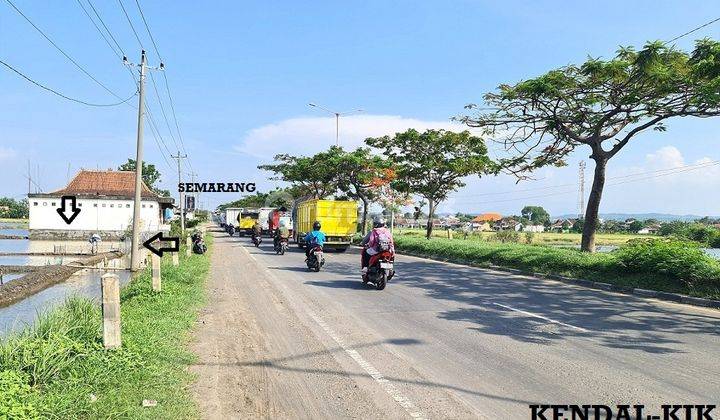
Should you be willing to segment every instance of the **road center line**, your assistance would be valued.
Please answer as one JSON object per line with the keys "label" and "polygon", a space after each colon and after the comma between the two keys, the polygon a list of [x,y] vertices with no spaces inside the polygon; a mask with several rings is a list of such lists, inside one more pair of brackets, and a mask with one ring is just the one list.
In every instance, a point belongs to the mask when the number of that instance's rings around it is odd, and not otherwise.
{"label": "road center line", "polygon": [[541,315],[526,311],[515,308],[505,305],[493,302],[492,304],[500,307],[526,315],[532,317],[545,320],[545,321],[559,325],[565,326],[582,332],[589,333],[590,331],[584,328],[579,327],[569,324],[558,321]]}
{"label": "road center line", "polygon": [[[311,309],[306,306],[305,309],[310,317],[338,344],[360,367],[382,387],[390,397],[394,400],[413,418],[419,420],[426,420],[426,418],[414,403],[404,395],[398,388],[370,363],[365,359],[355,350],[347,346],[343,339],[320,317]],[[244,247],[242,247],[246,254],[270,277],[276,278],[274,274],[264,266]]]}

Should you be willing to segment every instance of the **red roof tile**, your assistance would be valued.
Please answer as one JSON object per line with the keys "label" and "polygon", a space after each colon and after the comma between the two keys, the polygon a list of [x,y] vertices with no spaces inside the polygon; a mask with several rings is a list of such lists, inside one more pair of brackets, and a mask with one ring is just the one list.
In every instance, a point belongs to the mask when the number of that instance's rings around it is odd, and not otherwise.
{"label": "red roof tile", "polygon": [[[135,179],[135,173],[128,171],[103,171],[81,170],[70,182],[65,188],[52,192],[53,195],[96,195],[111,196],[134,197]],[[158,195],[148,188],[143,181],[142,186],[142,197],[158,197]]]}

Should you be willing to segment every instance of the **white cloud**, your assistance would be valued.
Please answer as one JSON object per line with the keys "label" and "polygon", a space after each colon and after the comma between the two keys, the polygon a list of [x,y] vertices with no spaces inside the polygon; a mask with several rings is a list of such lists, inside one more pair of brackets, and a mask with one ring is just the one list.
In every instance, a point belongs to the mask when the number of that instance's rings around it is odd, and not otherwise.
{"label": "white cloud", "polygon": [[16,156],[16,154],[15,150],[8,148],[0,147],[0,160],[10,159]]}
{"label": "white cloud", "polygon": [[[265,125],[251,130],[247,133],[241,143],[235,146],[235,150],[245,154],[263,159],[268,159],[279,153],[287,153],[295,155],[310,155],[326,149],[335,143],[335,117],[299,117]],[[340,143],[346,150],[356,148],[362,145],[365,138],[389,135],[404,131],[410,128],[414,128],[420,131],[431,128],[458,131],[465,129],[462,125],[448,121],[428,121],[389,115],[354,115],[340,118]]]}

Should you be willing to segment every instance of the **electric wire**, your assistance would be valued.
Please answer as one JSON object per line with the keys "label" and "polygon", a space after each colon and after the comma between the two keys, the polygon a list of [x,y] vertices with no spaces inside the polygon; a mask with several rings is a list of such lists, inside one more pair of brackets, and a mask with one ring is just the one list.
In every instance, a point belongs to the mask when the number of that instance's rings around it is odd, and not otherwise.
{"label": "electric wire", "polygon": [[68,96],[58,91],[44,85],[34,80],[17,69],[4,61],[0,59],[0,64],[4,66],[24,79],[38,87],[56,95],[64,99],[87,106],[96,107],[109,107],[121,105],[126,103],[137,95],[137,91],[133,93],[130,97],[119,102],[106,104],[93,103]]}
{"label": "electric wire", "polygon": [[665,45],[673,42],[706,27],[716,22],[720,21],[720,17],[717,18],[712,20],[691,30],[662,43]]}

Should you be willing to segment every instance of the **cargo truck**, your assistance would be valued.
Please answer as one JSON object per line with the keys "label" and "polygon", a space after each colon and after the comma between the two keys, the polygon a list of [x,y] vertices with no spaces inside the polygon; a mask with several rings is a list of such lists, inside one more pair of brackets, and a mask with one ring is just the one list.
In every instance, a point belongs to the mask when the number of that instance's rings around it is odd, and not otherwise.
{"label": "cargo truck", "polygon": [[266,235],[270,233],[269,214],[275,209],[271,207],[265,207],[259,209],[258,219],[260,223],[262,231],[262,234]]}
{"label": "cargo truck", "polygon": [[259,209],[244,209],[237,215],[237,222],[238,224],[237,229],[240,236],[248,235],[252,234],[253,227],[259,218]]}
{"label": "cargo truck", "polygon": [[307,233],[312,230],[312,226],[315,221],[319,221],[322,226],[321,230],[326,234],[325,248],[333,248],[343,253],[351,245],[352,239],[357,230],[358,212],[357,202],[353,201],[327,200],[313,199],[300,202],[295,206],[293,213],[294,226],[293,230],[294,238],[298,246],[302,248],[305,246],[304,238]]}
{"label": "cargo truck", "polygon": [[228,225],[232,225],[236,227],[237,227],[236,222],[237,224],[237,216],[241,213],[243,209],[241,208],[227,208],[225,209],[224,218],[224,223]]}

